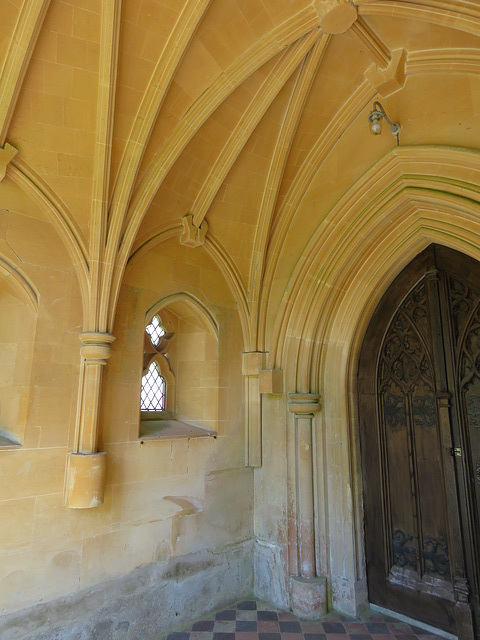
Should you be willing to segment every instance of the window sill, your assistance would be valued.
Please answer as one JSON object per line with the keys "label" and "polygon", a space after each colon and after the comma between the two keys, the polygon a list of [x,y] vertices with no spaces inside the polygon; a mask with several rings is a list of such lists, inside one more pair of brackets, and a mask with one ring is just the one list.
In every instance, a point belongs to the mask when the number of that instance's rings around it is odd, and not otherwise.
{"label": "window sill", "polygon": [[1,431],[0,433],[0,449],[2,450],[9,449],[13,449],[21,447],[20,443],[9,438],[1,434]]}
{"label": "window sill", "polygon": [[142,441],[156,439],[181,438],[216,437],[217,433],[214,431],[191,425],[174,419],[162,418],[156,419],[140,420],[140,434],[139,439]]}

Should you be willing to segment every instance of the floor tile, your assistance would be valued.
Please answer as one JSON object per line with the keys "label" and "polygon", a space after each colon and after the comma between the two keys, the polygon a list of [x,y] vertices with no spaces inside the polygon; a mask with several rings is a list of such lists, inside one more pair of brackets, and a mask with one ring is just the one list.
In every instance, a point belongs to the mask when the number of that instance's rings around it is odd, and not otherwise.
{"label": "floor tile", "polygon": [[372,634],[388,634],[389,630],[387,624],[383,622],[366,622],[366,627],[369,633]]}
{"label": "floor tile", "polygon": [[261,610],[257,610],[257,620],[262,621],[274,621],[278,620],[278,613],[277,611]]}
{"label": "floor tile", "polygon": [[229,607],[214,613],[205,615],[204,619],[197,621],[188,629],[163,636],[160,640],[444,640],[429,631],[372,610],[365,610],[356,618],[332,611],[317,621],[301,619],[290,611],[279,611],[274,606],[262,601],[250,599],[241,601]]}
{"label": "floor tile", "polygon": [[236,628],[236,620],[215,620],[213,630],[215,632],[235,632]]}
{"label": "floor tile", "polygon": [[235,633],[222,632],[216,633],[214,632],[213,636],[213,640],[235,640]]}
{"label": "floor tile", "polygon": [[406,635],[411,635],[415,633],[408,623],[400,622],[394,622],[392,623],[388,623],[388,627],[392,634]]}
{"label": "floor tile", "polygon": [[345,634],[345,628],[342,622],[333,622],[327,621],[329,622],[323,622],[323,628],[326,634]]}
{"label": "floor tile", "polygon": [[236,640],[258,640],[258,634],[254,632],[236,632],[235,637],[236,635]]}
{"label": "floor tile", "polygon": [[310,633],[324,635],[323,627],[319,621],[311,621],[301,620],[300,623],[304,634],[306,633]]}
{"label": "floor tile", "polygon": [[279,620],[279,628],[281,633],[291,633],[302,634],[301,624],[297,621],[285,621]]}
{"label": "floor tile", "polygon": [[369,634],[369,633],[365,625],[365,623],[359,622],[348,622],[344,624],[347,633],[351,635],[352,634]]}
{"label": "floor tile", "polygon": [[201,631],[192,631],[190,634],[190,640],[213,640],[213,632]]}
{"label": "floor tile", "polygon": [[237,632],[257,632],[257,621],[247,621],[237,620],[235,630]]}
{"label": "floor tile", "polygon": [[257,623],[257,631],[264,633],[279,633],[279,621],[269,621],[259,620]]}
{"label": "floor tile", "polygon": [[207,631],[212,632],[214,629],[215,620],[204,620],[196,623],[192,625],[192,631]]}
{"label": "floor tile", "polygon": [[289,611],[279,611],[278,614],[278,619],[282,621],[298,621],[298,617],[296,615]]}
{"label": "floor tile", "polygon": [[237,614],[236,619],[237,621],[241,620],[248,621],[257,621],[257,611],[255,610],[237,610]]}
{"label": "floor tile", "polygon": [[236,618],[236,611],[237,610],[234,609],[230,610],[224,610],[217,613],[216,612],[215,618],[218,620],[235,620]]}

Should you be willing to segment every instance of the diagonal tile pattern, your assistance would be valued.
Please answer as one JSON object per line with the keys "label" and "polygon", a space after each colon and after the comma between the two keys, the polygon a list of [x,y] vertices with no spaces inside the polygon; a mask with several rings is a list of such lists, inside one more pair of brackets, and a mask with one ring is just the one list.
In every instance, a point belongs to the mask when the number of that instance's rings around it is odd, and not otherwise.
{"label": "diagonal tile pattern", "polygon": [[263,602],[254,600],[244,600],[226,609],[210,614],[183,631],[168,634],[164,640],[440,640],[441,637],[416,626],[373,611],[368,611],[360,617],[353,618],[334,612],[329,613],[320,621],[308,621],[300,619],[291,612],[281,611]]}

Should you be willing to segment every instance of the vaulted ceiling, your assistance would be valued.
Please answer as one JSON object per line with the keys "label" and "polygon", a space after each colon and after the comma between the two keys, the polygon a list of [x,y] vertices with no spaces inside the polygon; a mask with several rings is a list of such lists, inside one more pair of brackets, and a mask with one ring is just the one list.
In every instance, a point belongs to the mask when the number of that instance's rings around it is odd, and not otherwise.
{"label": "vaulted ceiling", "polygon": [[401,122],[400,146],[431,145],[479,148],[480,121],[480,4],[470,0],[178,0],[2,0],[0,27],[0,145],[11,144],[18,152],[9,166],[9,176],[42,199],[76,266],[87,303],[86,329],[111,330],[116,298],[128,259],[179,235],[192,245],[206,231],[205,246],[220,266],[250,324],[251,348],[258,346],[259,310],[276,281],[279,298],[311,234],[339,199],[376,162],[395,148],[396,141],[387,129],[380,137],[371,136],[366,118],[375,99],[382,102],[392,120]]}

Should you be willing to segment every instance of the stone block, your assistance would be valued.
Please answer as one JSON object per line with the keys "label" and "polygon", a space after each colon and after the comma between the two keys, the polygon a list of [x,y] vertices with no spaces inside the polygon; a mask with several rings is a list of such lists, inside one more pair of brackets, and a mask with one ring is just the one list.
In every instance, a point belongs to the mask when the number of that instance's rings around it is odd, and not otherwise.
{"label": "stone block", "polygon": [[291,608],[294,614],[300,617],[313,620],[322,618],[326,614],[328,606],[326,583],[326,577],[305,578],[293,576],[290,581],[290,586]]}
{"label": "stone block", "polygon": [[82,509],[96,507],[103,503],[106,472],[106,452],[101,452],[94,454],[88,454],[72,453],[68,454],[66,487],[65,492],[65,505],[70,508]]}
{"label": "stone block", "polygon": [[259,389],[261,394],[283,394],[283,370],[279,369],[274,369],[272,370],[261,370],[259,376],[260,380],[260,384]]}

